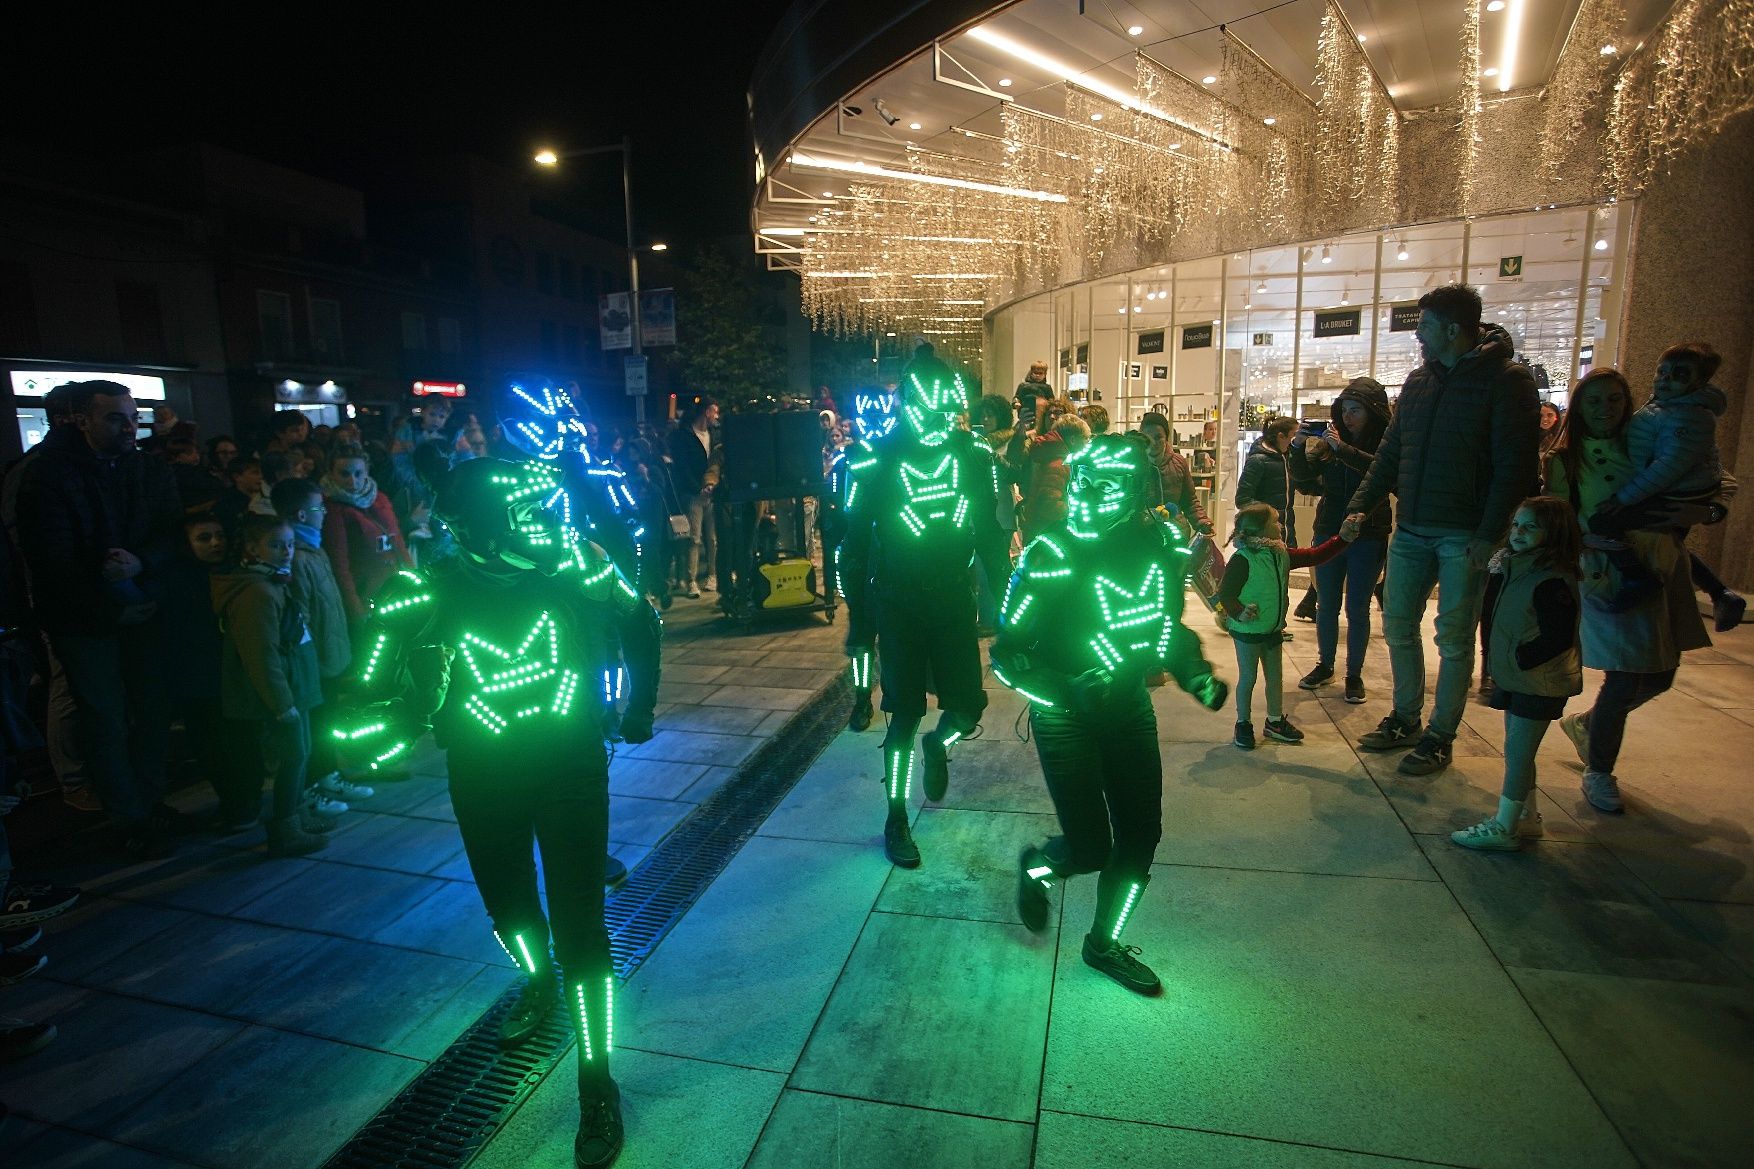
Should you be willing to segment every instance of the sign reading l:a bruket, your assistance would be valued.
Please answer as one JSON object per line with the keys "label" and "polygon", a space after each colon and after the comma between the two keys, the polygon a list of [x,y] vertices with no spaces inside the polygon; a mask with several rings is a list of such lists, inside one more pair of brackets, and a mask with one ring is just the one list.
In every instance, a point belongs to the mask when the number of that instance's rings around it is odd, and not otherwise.
{"label": "sign reading l:a bruket", "polygon": [[1315,338],[1357,335],[1361,332],[1361,309],[1353,309],[1318,311],[1314,315],[1314,334]]}

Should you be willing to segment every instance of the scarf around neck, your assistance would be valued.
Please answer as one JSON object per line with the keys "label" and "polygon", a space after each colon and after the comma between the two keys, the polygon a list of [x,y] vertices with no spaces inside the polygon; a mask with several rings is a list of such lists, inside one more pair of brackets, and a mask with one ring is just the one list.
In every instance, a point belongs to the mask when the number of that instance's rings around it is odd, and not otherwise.
{"label": "scarf around neck", "polygon": [[1238,533],[1232,542],[1234,547],[1239,549],[1256,550],[1270,550],[1276,552],[1284,552],[1288,551],[1286,543],[1282,540],[1269,540],[1261,536]]}
{"label": "scarf around neck", "polygon": [[374,479],[368,476],[363,489],[357,493],[352,492],[328,474],[321,480],[325,497],[363,509],[370,509],[379,493]]}

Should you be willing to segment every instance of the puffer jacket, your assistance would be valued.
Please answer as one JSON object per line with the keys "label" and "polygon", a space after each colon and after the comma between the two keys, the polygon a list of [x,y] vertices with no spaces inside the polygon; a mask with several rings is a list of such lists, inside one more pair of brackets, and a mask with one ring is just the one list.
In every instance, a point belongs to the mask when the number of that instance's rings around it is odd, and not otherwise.
{"label": "puffer jacket", "polygon": [[1626,434],[1626,448],[1637,474],[1615,493],[1614,499],[1628,507],[1656,496],[1705,497],[1717,491],[1723,475],[1716,437],[1716,422],[1725,412],[1728,400],[1722,390],[1709,383],[1688,394],[1666,400],[1653,397],[1632,416]]}
{"label": "puffer jacket", "polygon": [[302,612],[290,594],[290,578],[252,565],[213,575],[212,581],[213,606],[223,628],[222,712],[227,718],[270,721],[293,707],[305,712],[322,702],[315,649]]}
{"label": "puffer jacket", "polygon": [[1264,502],[1275,508],[1281,520],[1288,542],[1295,543],[1298,538],[1295,520],[1295,495],[1298,490],[1313,492],[1319,488],[1319,481],[1303,477],[1287,457],[1270,445],[1264,436],[1253,444],[1238,480],[1235,498],[1237,508],[1256,502]]}
{"label": "puffer jacket", "polygon": [[328,680],[345,674],[351,663],[351,649],[346,612],[332,563],[324,550],[299,536],[296,540],[290,587],[293,598],[308,617],[320,676]]}
{"label": "puffer jacket", "polygon": [[1517,504],[1538,486],[1539,400],[1532,370],[1513,361],[1514,343],[1502,326],[1484,325],[1479,343],[1448,369],[1430,362],[1409,374],[1370,469],[1347,506],[1347,512],[1369,512],[1392,493],[1396,496],[1396,525],[1418,532],[1461,532],[1495,543],[1504,535]]}
{"label": "puffer jacket", "polygon": [[[1339,532],[1347,512],[1346,507],[1368,472],[1393,414],[1384,388],[1366,379],[1357,379],[1331,406],[1331,434],[1346,435],[1341,419],[1341,401],[1349,397],[1364,404],[1368,415],[1366,428],[1355,444],[1340,439],[1325,459],[1309,459],[1307,452],[1315,444],[1328,445],[1325,440],[1312,437],[1293,446],[1291,456],[1293,475],[1320,482],[1321,492],[1314,519],[1313,536],[1318,541]],[[1368,515],[1360,532],[1360,538],[1386,539],[1393,528],[1392,507],[1386,500]]]}

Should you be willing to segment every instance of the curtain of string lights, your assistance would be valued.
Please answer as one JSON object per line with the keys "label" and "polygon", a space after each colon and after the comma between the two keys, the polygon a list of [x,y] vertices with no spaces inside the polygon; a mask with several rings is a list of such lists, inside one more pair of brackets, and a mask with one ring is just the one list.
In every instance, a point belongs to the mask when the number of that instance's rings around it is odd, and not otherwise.
{"label": "curtain of string lights", "polygon": [[[1315,101],[1225,29],[1218,85],[1200,86],[1139,53],[1132,101],[1114,101],[1067,84],[1064,117],[1005,102],[998,136],[963,131],[955,154],[912,147],[895,169],[954,185],[875,176],[855,183],[802,239],[799,262],[805,312],[819,330],[843,336],[891,330],[923,335],[951,353],[977,355],[987,307],[1022,294],[1137,266],[1403,223],[1436,210],[1442,217],[1509,209],[1490,207],[1492,105],[1481,93],[1480,0],[1470,0],[1460,49],[1462,85],[1450,106],[1425,113],[1454,127],[1452,150],[1402,151],[1408,119],[1397,110],[1344,17],[1330,0],[1321,21]],[[1540,101],[1541,179],[1554,201],[1632,197],[1668,171],[1681,153],[1754,104],[1754,0],[1682,0],[1659,32],[1638,45],[1624,43],[1625,0],[1585,0]]]}

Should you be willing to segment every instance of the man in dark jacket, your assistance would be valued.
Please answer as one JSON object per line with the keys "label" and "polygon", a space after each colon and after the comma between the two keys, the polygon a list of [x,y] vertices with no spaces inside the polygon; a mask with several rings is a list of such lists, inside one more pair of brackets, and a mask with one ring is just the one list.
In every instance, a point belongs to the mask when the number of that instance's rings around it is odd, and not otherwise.
{"label": "man in dark jacket", "polygon": [[670,473],[688,521],[690,543],[687,557],[685,578],[676,581],[676,588],[692,599],[698,599],[715,562],[715,517],[713,503],[713,474],[714,432],[719,420],[719,405],[710,398],[704,400],[669,438]]}
{"label": "man in dark jacket", "polygon": [[92,781],[107,814],[119,825],[124,851],[142,857],[166,855],[165,831],[176,814],[160,803],[169,728],[159,675],[161,628],[152,594],[156,574],[175,552],[181,511],[170,468],[135,449],[137,413],[130,391],[115,382],[91,381],[72,385],[68,404],[75,426],[52,431],[43,454],[32,462],[19,486],[17,532],[29,577],[35,614],[65,672]]}
{"label": "man in dark jacket", "polygon": [[[1465,285],[1448,285],[1423,295],[1417,335],[1425,362],[1408,376],[1371,468],[1349,503],[1347,522],[1359,524],[1392,492],[1396,497],[1396,529],[1389,548],[1383,625],[1394,681],[1394,709],[1359,745],[1368,751],[1390,751],[1418,743],[1399,765],[1402,774],[1427,775],[1447,767],[1469,685],[1487,561],[1518,503],[1536,489],[1539,430],[1538,394],[1530,367],[1514,362],[1515,343],[1499,325],[1481,325],[1480,294]],[[1434,588],[1439,596],[1435,638],[1441,660],[1429,728],[1420,736],[1425,680],[1424,657],[1418,639],[1420,623]]]}

